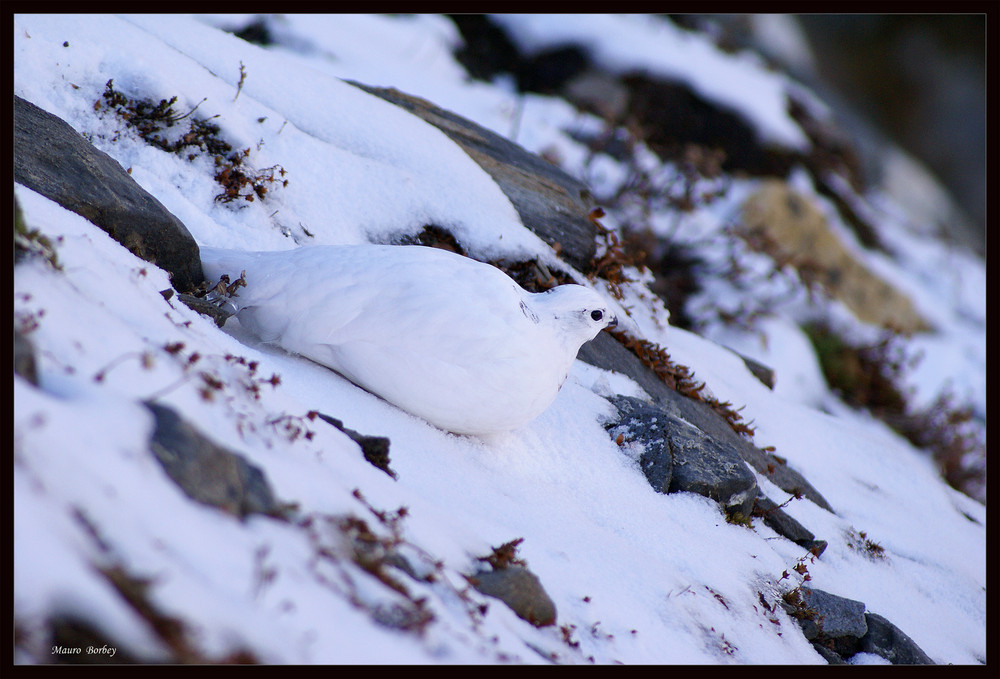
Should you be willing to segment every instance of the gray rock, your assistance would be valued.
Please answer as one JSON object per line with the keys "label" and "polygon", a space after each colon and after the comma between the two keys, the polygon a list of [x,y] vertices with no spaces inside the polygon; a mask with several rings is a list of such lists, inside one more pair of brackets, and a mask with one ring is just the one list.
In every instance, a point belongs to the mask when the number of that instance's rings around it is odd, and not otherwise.
{"label": "gray rock", "polygon": [[729,513],[748,518],[751,514],[757,492],[756,478],[736,452],[729,446],[707,435],[696,427],[685,424],[672,431],[669,440],[674,458],[674,471],[670,488],[671,492],[680,491],[694,492],[715,499]]}
{"label": "gray rock", "polygon": [[511,565],[507,567],[490,571],[479,571],[468,577],[470,584],[480,593],[501,600],[519,617],[538,627],[553,625],[556,620],[556,608],[554,603],[545,591],[537,577],[523,566]]}
{"label": "gray rock", "polygon": [[34,348],[30,340],[16,329],[14,329],[13,365],[15,373],[37,386],[39,385]]}
{"label": "gray rock", "polygon": [[934,664],[933,660],[910,638],[885,618],[877,614],[866,613],[867,632],[860,641],[860,652],[874,653],[894,664]]}
{"label": "gray rock", "polygon": [[669,442],[669,420],[662,411],[638,399],[626,397],[617,397],[611,400],[619,410],[621,417],[610,431],[612,438],[622,437],[623,442],[638,442],[643,448],[640,458],[640,466],[649,483],[657,492],[665,494],[669,492],[672,478],[673,456]]}
{"label": "gray rock", "polygon": [[820,643],[844,657],[849,657],[859,650],[859,641],[868,632],[864,603],[835,595],[821,590],[802,587],[801,591],[803,604],[817,615],[812,619],[803,618],[799,620],[804,635],[808,640]]}
{"label": "gray rock", "polygon": [[440,108],[427,101],[390,88],[371,87],[357,82],[346,82],[407,110],[443,131],[491,176],[514,206],[524,225],[549,244],[560,243],[562,257],[574,267],[585,269],[596,254],[595,227],[587,217],[594,205],[587,187],[552,164],[499,135],[449,111]]}
{"label": "gray rock", "polygon": [[844,658],[835,652],[818,643],[812,643],[813,647],[828,664],[833,665],[842,665],[847,664]]}
{"label": "gray rock", "polygon": [[146,401],[146,406],[156,418],[156,426],[150,442],[150,449],[167,473],[189,497],[200,503],[216,507],[242,518],[252,514],[263,514],[276,517],[283,517],[287,509],[276,500],[263,472],[240,455],[231,452],[213,443],[180,417],[172,408]]}
{"label": "gray rock", "polygon": [[762,494],[757,496],[754,516],[761,516],[765,524],[780,535],[813,552],[814,556],[819,556],[825,549],[828,543],[823,540],[817,540],[814,534],[789,515],[774,502]]}
{"label": "gray rock", "polygon": [[756,479],[736,452],[729,446],[708,435],[672,413],[651,406],[636,398],[617,396],[610,399],[622,415],[616,431],[623,425],[631,431],[631,435],[645,444],[646,451],[640,463],[653,487],[662,492],[662,470],[669,465],[670,475],[666,492],[689,491],[714,499],[728,512],[749,518],[757,493]]}
{"label": "gray rock", "polygon": [[818,506],[830,512],[835,513],[832,507],[820,493],[798,472],[787,465],[787,461],[777,456],[762,450],[747,442],[747,445],[741,445],[738,449],[743,459],[753,468],[781,489],[792,494],[800,494]]}
{"label": "gray rock", "polygon": [[578,355],[579,359],[594,366],[624,374],[636,381],[654,400],[655,405],[677,418],[693,425],[711,438],[732,448],[749,465],[785,491],[791,493],[800,493],[824,509],[833,512],[831,506],[813,486],[782,460],[756,447],[749,441],[735,433],[726,421],[707,404],[686,397],[670,388],[634,354],[607,333],[599,333],[595,339],[583,345]]}
{"label": "gray rock", "polygon": [[629,104],[629,92],[616,75],[596,69],[588,68],[569,79],[562,88],[565,98],[579,108],[593,112],[607,120],[623,120]]}
{"label": "gray rock", "polygon": [[94,147],[69,125],[57,117],[20,98],[14,96],[14,177],[16,181],[82,216],[101,228],[137,256],[169,271],[175,289],[186,291],[201,283],[203,278],[198,246],[184,225],[150,194],[140,187],[114,159]]}
{"label": "gray rock", "polygon": [[752,474],[743,461],[732,449],[713,441],[701,431],[682,420],[678,420],[659,408],[634,397],[615,396],[611,400],[621,414],[618,421],[609,428],[612,438],[622,437],[623,442],[639,442],[644,449],[640,457],[640,467],[652,487],[658,492],[665,493],[683,490],[711,497],[732,513],[760,516],[768,526],[783,536],[818,555],[825,551],[826,541],[816,540],[815,535],[761,493]]}

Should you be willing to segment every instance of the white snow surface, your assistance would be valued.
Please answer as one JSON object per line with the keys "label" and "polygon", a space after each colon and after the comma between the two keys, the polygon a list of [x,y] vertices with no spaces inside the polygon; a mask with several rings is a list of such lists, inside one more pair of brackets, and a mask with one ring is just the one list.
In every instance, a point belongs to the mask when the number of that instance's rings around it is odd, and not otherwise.
{"label": "white snow surface", "polygon": [[[764,609],[801,580],[792,567],[804,561],[814,587],[857,600],[896,624],[938,663],[983,663],[986,658],[986,509],[942,482],[928,458],[871,416],[844,408],[821,383],[808,345],[788,319],[768,325],[780,388],[767,390],[732,352],[705,338],[672,327],[641,281],[624,288],[635,331],[664,346],[720,399],[744,406],[759,446],[771,445],[837,509],[834,515],[805,500],[792,501],[785,510],[830,545],[818,560],[754,519],[753,529],[727,523],[715,502],[689,493],[658,495],[602,426],[615,415],[605,396],[643,394],[631,379],[577,362],[550,409],[515,433],[485,437],[450,435],[382,401],[320,365],[259,342],[232,320],[224,329],[159,292],[171,285],[165,272],[137,258],[92,224],[21,185],[13,187],[27,223],[53,240],[62,271],[34,257],[14,268],[14,318],[37,348],[40,388],[14,376],[14,618],[30,640],[51,614],[80,612],[130,652],[152,659],[169,656],[153,632],[94,568],[118,564],[136,577],[149,577],[152,604],[187,624],[191,644],[211,659],[244,647],[267,663],[823,663],[781,607]],[[191,230],[198,244],[248,250],[391,241],[433,223],[449,229],[476,259],[536,257],[564,268],[549,247],[523,227],[509,202],[484,172],[434,127],[341,81],[347,77],[421,96],[502,133],[509,132],[513,97],[497,86],[469,82],[450,54],[459,36],[443,17],[295,16],[271,21],[283,29],[281,46],[263,50],[215,27],[243,25],[247,17],[21,15],[14,19],[14,93],[63,119],[119,162]],[[357,515],[383,536],[388,533],[352,491],[379,511],[409,510],[400,524],[404,552],[420,573],[441,567],[433,584],[398,576],[435,616],[422,635],[376,624],[370,611],[401,599],[345,557],[325,570],[302,527],[257,515],[243,521],[186,499],[148,450],[153,419],[140,401],[152,398],[172,407],[204,434],[261,467],[278,497],[317,519]],[[223,205],[208,158],[185,159],[148,146],[113,115],[93,110],[109,79],[130,98],[178,98],[177,111],[214,118],[234,148],[250,148],[249,162],[258,169],[280,164],[289,182],[262,202]],[[941,355],[957,355],[955,381],[985,392],[985,275],[981,264],[966,259],[942,289],[932,278],[946,255],[911,233],[898,231],[893,241],[907,250],[911,270],[894,272],[939,310]],[[558,607],[557,626],[535,629],[500,603],[467,588],[464,578],[493,547],[523,537],[519,551]],[[673,28],[656,22],[660,42],[650,42],[650,19],[505,19],[527,45],[540,39],[533,23],[582,37],[625,65],[678,59]],[[518,140],[534,152],[557,147],[571,163],[585,152],[559,130],[586,121],[560,101],[530,96],[520,115]],[[674,66],[693,82],[715,82],[745,104],[748,81],[716,66],[725,58],[704,46]],[[356,443],[324,422],[305,418],[315,409],[366,435],[389,437],[394,480],[365,461]],[[754,109],[762,132],[796,143],[785,114]],[[886,550],[875,560],[854,548],[859,530]],[[224,386],[210,399],[203,398],[201,372],[216,376]],[[788,495],[758,476],[767,495],[781,504]],[[748,336],[729,338],[738,350],[754,345]],[[20,650],[16,662],[50,662]],[[702,211],[685,228],[713,221]],[[241,62],[247,75],[237,98]]]}

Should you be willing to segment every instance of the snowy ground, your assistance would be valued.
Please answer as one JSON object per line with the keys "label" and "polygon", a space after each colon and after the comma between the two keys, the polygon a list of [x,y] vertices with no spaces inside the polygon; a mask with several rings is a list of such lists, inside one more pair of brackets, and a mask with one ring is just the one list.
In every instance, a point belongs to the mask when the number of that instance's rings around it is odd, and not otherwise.
{"label": "snowy ground", "polygon": [[[30,325],[40,364],[40,390],[14,377],[14,613],[20,629],[30,635],[52,611],[81,611],[129,649],[155,657],[163,652],[154,636],[91,566],[116,563],[153,580],[150,597],[161,610],[192,625],[195,645],[210,657],[247,647],[265,662],[310,663],[542,662],[587,663],[822,663],[786,614],[761,607],[800,581],[780,576],[805,557],[804,551],[755,520],[753,530],[727,523],[715,502],[690,494],[657,495],[601,426],[614,412],[602,395],[640,392],[631,380],[578,362],[552,407],[523,430],[485,439],[447,434],[387,404],[314,363],[256,343],[232,319],[225,329],[158,293],[170,286],[166,273],[136,258],[95,226],[22,186],[14,188],[27,222],[55,241],[62,272],[36,259],[17,266],[14,281],[15,324]],[[286,249],[313,243],[360,243],[416,233],[428,222],[447,227],[474,257],[555,258],[551,250],[520,224],[516,212],[488,176],[435,128],[337,79],[398,88],[508,135],[521,104],[517,141],[534,152],[556,147],[570,169],[585,153],[562,130],[592,123],[559,100],[512,94],[504,85],[469,82],[451,54],[459,34],[441,17],[289,16],[281,21],[283,46],[263,50],[215,27],[240,25],[239,17],[25,15],[14,21],[15,94],[62,118],[129,169],[132,177],[185,223],[200,244],[241,249]],[[830,546],[820,559],[807,563],[814,587],[859,600],[901,628],[938,663],[985,663],[985,508],[942,483],[928,458],[871,416],[846,409],[826,389],[802,334],[788,320],[773,320],[767,361],[778,370],[778,390],[765,389],[732,353],[705,339],[665,325],[665,314],[638,299],[639,284],[629,289],[635,327],[705,381],[716,396],[739,406],[756,427],[755,444],[774,447],[838,509],[835,516],[803,499],[785,509]],[[147,451],[152,418],[138,401],[154,397],[264,470],[279,497],[316,516],[372,515],[351,493],[357,488],[376,510],[409,509],[401,527],[415,563],[443,562],[443,581],[411,586],[436,615],[423,637],[381,627],[344,595],[349,590],[372,606],[394,595],[350,563],[332,580],[312,563],[313,546],[300,527],[256,516],[245,522],[188,501]],[[985,418],[985,270],[983,265],[887,222],[888,236],[905,253],[901,262],[881,261],[879,272],[904,289],[944,329],[925,342],[950,367],[913,383],[931,401],[944,372]],[[93,110],[108,81],[134,98],[179,98],[176,110],[214,118],[234,148],[250,147],[253,167],[283,166],[290,182],[261,202],[222,205],[207,157],[190,161],[147,146],[116,117]],[[558,606],[558,626],[535,630],[496,601],[471,592],[468,599],[491,604],[480,620],[457,593],[481,556],[521,536],[520,553]],[[366,462],[353,442],[325,423],[302,420],[311,409],[327,413],[362,433],[389,437],[396,482]],[[612,36],[634,36],[606,58],[622,60],[649,39],[647,21],[614,19]],[[794,144],[788,121],[760,105],[751,112],[762,127]],[[226,355],[259,361],[258,375],[281,377],[252,398],[247,370]],[[215,373],[227,385],[211,402],[201,398],[195,372]],[[860,530],[884,547],[886,558],[874,560],[852,547]],[[311,439],[288,436],[284,415],[315,432]],[[682,63],[692,81],[711,80],[693,59]],[[712,214],[697,214],[686,228],[713,228]],[[759,484],[778,503],[787,495],[761,478]],[[660,43],[670,46],[675,32],[660,27]],[[936,274],[946,261],[955,262],[946,281]],[[173,356],[163,348],[178,341],[185,349]],[[742,61],[718,71],[740,74]],[[590,30],[582,19],[566,32]],[[20,662],[50,662],[21,653]]]}

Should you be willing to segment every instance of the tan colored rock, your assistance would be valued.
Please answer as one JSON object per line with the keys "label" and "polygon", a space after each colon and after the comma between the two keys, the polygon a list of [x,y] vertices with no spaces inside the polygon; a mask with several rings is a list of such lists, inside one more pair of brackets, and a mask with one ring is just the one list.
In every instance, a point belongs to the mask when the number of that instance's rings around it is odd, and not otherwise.
{"label": "tan colored rock", "polygon": [[813,278],[833,297],[840,300],[862,321],[906,333],[926,331],[932,328],[919,314],[908,297],[872,272],[849,252],[840,240],[828,227],[825,216],[807,197],[794,191],[783,181],[773,180],[764,183],[760,190],[748,198],[743,207],[743,217],[748,243],[753,247],[770,255],[781,265],[792,264],[805,279]]}

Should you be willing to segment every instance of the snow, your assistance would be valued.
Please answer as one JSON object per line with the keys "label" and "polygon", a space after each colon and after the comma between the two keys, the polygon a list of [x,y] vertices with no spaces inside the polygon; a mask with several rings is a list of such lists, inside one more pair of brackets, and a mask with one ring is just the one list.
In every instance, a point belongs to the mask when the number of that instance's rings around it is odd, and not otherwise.
{"label": "snow", "polygon": [[[14,280],[15,324],[33,321],[41,388],[14,377],[14,615],[20,630],[37,633],[49,614],[81,610],[131,652],[167,658],[156,637],[93,568],[118,564],[137,577],[151,577],[150,598],[160,610],[192,626],[191,643],[209,658],[246,648],[268,663],[544,663],[705,663],[823,663],[789,616],[761,608],[801,580],[780,575],[805,558],[814,587],[857,600],[897,625],[938,663],[985,663],[986,508],[945,485],[928,459],[881,423],[840,403],[826,388],[794,317],[768,320],[766,349],[755,334],[712,337],[777,368],[778,388],[766,390],[728,348],[668,325],[662,307],[641,298],[642,283],[625,286],[636,330],[660,345],[756,425],[755,445],[772,445],[832,503],[834,515],[802,499],[784,509],[830,545],[819,560],[755,520],[753,530],[727,523],[715,502],[687,492],[660,496],[602,428],[615,414],[604,396],[643,393],[629,378],[577,362],[552,406],[530,424],[510,434],[481,437],[449,435],[367,393],[324,367],[258,342],[231,320],[225,329],[159,293],[170,286],[165,272],[137,258],[92,224],[21,185],[13,187],[27,223],[54,241],[61,272],[35,258],[16,265]],[[186,224],[199,244],[249,250],[387,241],[419,232],[429,222],[447,228],[477,258],[557,260],[550,248],[523,227],[509,202],[484,172],[434,127],[339,80],[344,77],[421,96],[503,134],[510,134],[516,101],[503,87],[469,82],[450,54],[459,37],[444,17],[292,16],[279,20],[279,46],[263,50],[214,27],[245,23],[242,17],[22,15],[14,20],[14,93],[59,116],[131,171],[132,177]],[[404,551],[420,571],[442,562],[440,581],[421,584],[399,575],[436,616],[423,636],[382,627],[351,596],[371,607],[400,599],[348,560],[317,564],[312,540],[300,526],[255,515],[244,522],[186,499],[147,450],[153,419],[139,402],[150,397],[179,411],[198,430],[263,469],[278,497],[314,517],[356,515],[386,534],[352,490],[378,510],[409,509],[401,525]],[[756,69],[748,56],[725,57],[664,21],[632,17],[520,17],[502,19],[530,47],[581,36],[603,63],[621,69],[650,68],[687,79],[703,93],[747,110],[764,135],[793,147],[800,142],[779,101],[782,77]],[[967,391],[985,419],[985,268],[901,227],[888,234],[902,262],[881,258],[878,271],[909,291],[942,329],[924,342],[946,364],[910,377],[926,397],[939,391],[942,374]],[[110,113],[100,117],[93,108],[109,79],[130,98],[179,98],[175,110],[211,117],[257,169],[281,164],[289,185],[240,208],[218,202],[208,158],[186,160],[147,146]],[[536,630],[497,601],[468,590],[468,601],[490,605],[479,619],[457,593],[491,548],[520,536],[520,552],[558,607],[558,626]],[[560,101],[532,95],[524,98],[517,140],[534,152],[557,147],[572,167],[586,152],[560,130],[589,122]],[[389,437],[394,480],[364,460],[356,444],[331,426],[304,418],[315,409],[364,434]],[[227,354],[259,362],[258,376],[280,375],[280,385],[262,384],[258,400],[246,387],[255,377]],[[678,234],[723,222],[726,204],[692,214]],[[884,547],[886,559],[874,559],[850,546],[859,530]],[[209,402],[198,393],[200,371],[215,374],[226,386]],[[286,416],[314,435],[293,438],[276,422]],[[780,504],[788,495],[759,476],[766,494]],[[242,63],[247,76],[236,97]],[[163,347],[182,341],[179,355]],[[857,664],[881,662],[867,654]]]}

